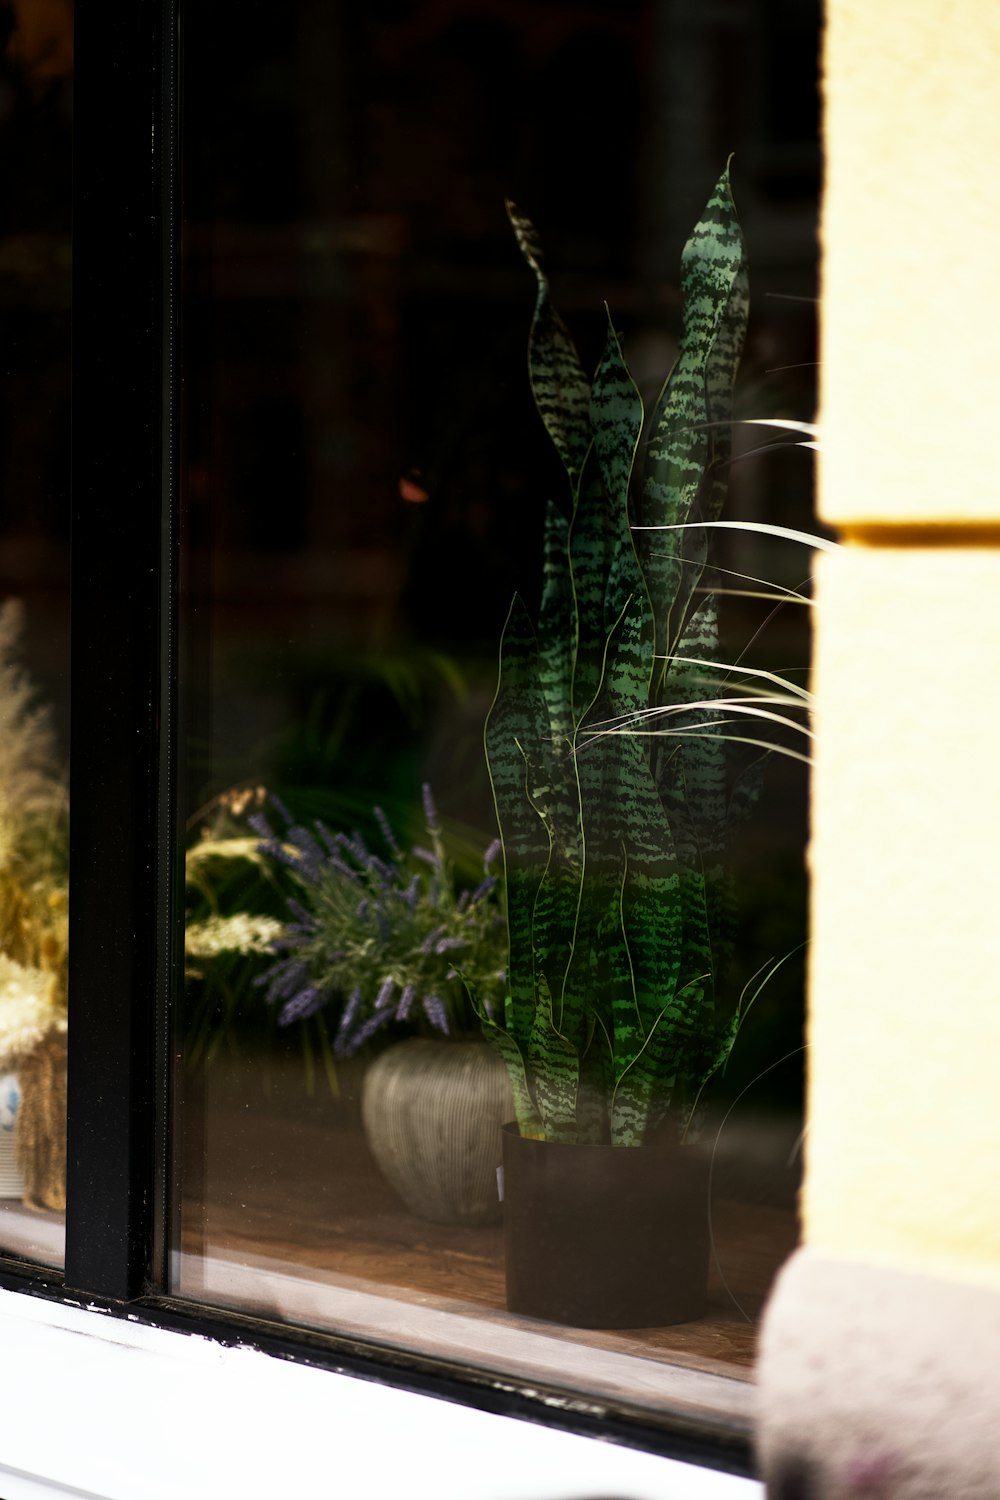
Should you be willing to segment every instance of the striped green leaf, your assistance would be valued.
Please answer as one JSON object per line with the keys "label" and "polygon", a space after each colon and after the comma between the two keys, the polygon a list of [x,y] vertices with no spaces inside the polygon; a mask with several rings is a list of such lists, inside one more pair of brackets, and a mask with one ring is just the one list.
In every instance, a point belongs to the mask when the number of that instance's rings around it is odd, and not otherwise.
{"label": "striped green leaf", "polygon": [[538,678],[537,651],[534,633],[521,598],[515,595],[502,636],[498,687],[485,726],[486,755],[504,856],[509,956],[507,972],[506,1025],[516,1038],[525,1042],[530,1033],[535,1006],[533,943],[534,902],[550,855],[546,829],[530,797],[528,751],[547,742],[549,726]]}
{"label": "striped green leaf", "polygon": [[520,1133],[524,1137],[534,1139],[546,1139],[546,1132],[542,1117],[537,1108],[530,1089],[528,1070],[519,1045],[514,1036],[487,1016],[481,1009],[478,1013],[483,1026],[484,1035],[496,1045],[507,1069]]}
{"label": "striped green leaf", "polygon": [[745,338],[749,309],[749,276],[744,243],[736,212],[727,168],[703,214],[682,261],[682,295],[693,304],[708,298],[717,312],[712,328],[705,369],[706,411],[712,448],[709,494],[705,498],[704,520],[717,520],[725,503],[731,448],[731,423],[733,388]]}
{"label": "striped green leaf", "polygon": [[600,633],[601,640],[610,633],[631,596],[645,589],[634,548],[629,520],[629,490],[644,417],[642,400],[624,360],[619,340],[609,314],[605,351],[593,381],[589,415],[607,510],[607,530],[612,542],[603,597],[603,614]]}
{"label": "striped green leaf", "polygon": [[[639,518],[643,527],[684,526],[715,517],[724,499],[729,419],[733,378],[744,338],[748,303],[748,285],[744,244],[732,196],[727,165],[681,256],[683,323],[678,360],[663,389],[653,417]],[[654,610],[657,654],[674,650],[708,554],[705,533],[697,530],[639,532],[637,543]]]}
{"label": "striped green leaf", "polygon": [[540,685],[545,701],[553,737],[569,741],[573,732],[572,693],[574,626],[574,604],[568,557],[569,523],[550,499],[546,507],[543,547],[543,583],[538,622],[538,638]]}
{"label": "striped green leaf", "polygon": [[615,1145],[637,1145],[672,1116],[683,1122],[707,1076],[723,1059],[712,1010],[705,1011],[705,990],[697,977],[678,990],[651,1027],[644,1047],[617,1081],[611,1105],[611,1139]]}
{"label": "striped green leaf", "polygon": [[541,975],[538,986],[536,1014],[527,1046],[528,1065],[535,1084],[534,1093],[547,1140],[573,1142],[577,1137],[577,1103],[580,1071],[579,1052],[555,1026],[552,1010],[552,998],[545,980]]}
{"label": "striped green leaf", "polygon": [[691,857],[704,869],[721,859],[727,840],[727,745],[722,733],[724,713],[712,705],[723,683],[718,671],[697,666],[699,662],[717,663],[720,657],[716,595],[707,593],[690,618],[678,644],[677,658],[668,660],[658,701],[672,710],[665,720],[665,743],[671,751],[665,787],[687,807],[696,848]]}
{"label": "striped green leaf", "polygon": [[[616,626],[608,646],[602,689],[579,733],[577,762],[584,832],[584,897],[582,902],[591,959],[600,977],[598,1001],[612,1046],[614,1076],[619,1077],[633,1063],[678,979],[682,947],[680,880],[671,830],[651,775],[641,739],[631,734],[601,730],[609,720],[619,721],[642,701],[648,668],[649,615],[644,596],[632,601]],[[581,963],[586,951],[579,941],[573,965]]]}
{"label": "striped green leaf", "polygon": [[575,942],[583,872],[582,821],[572,744],[559,741],[548,761],[550,783],[532,787],[532,799],[544,825],[548,841],[548,859],[535,895],[532,917],[532,943],[536,1005],[541,1006],[540,995],[545,994],[554,1027],[580,1050],[585,1045],[586,1017],[575,1009],[565,1010],[565,982]]}
{"label": "striped green leaf", "polygon": [[592,450],[587,462],[569,535],[569,554],[573,603],[574,654],[572,701],[574,720],[578,723],[593,701],[601,680],[606,634],[604,608],[608,580],[617,543],[615,526],[608,505],[598,458]]}
{"label": "striped green leaf", "polygon": [[574,344],[561,317],[552,305],[548,280],[542,267],[542,254],[537,234],[531,221],[508,200],[507,213],[523,256],[535,274],[537,287],[536,302],[529,340],[529,375],[536,408],[559,454],[569,479],[571,492],[575,496],[591,439],[587,417],[590,395],[590,387]]}
{"label": "striped green leaf", "polygon": [[[572,519],[551,503],[546,512],[542,593],[537,638],[518,599],[504,630],[499,684],[485,734],[507,875],[510,958],[504,1041],[523,1133],[635,1145],[671,1111],[693,1108],[701,1085],[731,1045],[731,1029],[715,1017],[716,984],[724,942],[726,822],[731,811],[728,758],[712,684],[700,681],[700,663],[719,659],[715,600],[695,595],[705,575],[708,528],[716,519],[724,495],[732,385],[746,324],[747,270],[726,169],[682,257],[683,326],[678,360],[652,415],[639,500],[633,491],[644,409],[610,318],[604,354],[590,388],[568,333],[552,306],[534,228],[511,204],[507,209],[524,256],[536,275],[537,295],[529,348],[529,369],[536,405],[569,477]],[[678,734],[654,742],[634,732],[654,708],[666,709]]]}

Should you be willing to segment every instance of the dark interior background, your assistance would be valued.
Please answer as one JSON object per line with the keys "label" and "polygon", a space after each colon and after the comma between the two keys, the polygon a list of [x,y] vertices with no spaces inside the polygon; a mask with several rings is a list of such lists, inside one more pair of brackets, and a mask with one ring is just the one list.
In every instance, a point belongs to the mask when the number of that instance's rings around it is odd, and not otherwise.
{"label": "dark interior background", "polygon": [[[710,6],[671,0],[369,2],[303,0],[281,7],[250,0],[238,5],[189,6],[184,16],[182,401],[188,812],[193,820],[227,786],[259,782],[280,791],[296,812],[363,827],[377,801],[404,827],[419,809],[420,783],[430,781],[456,836],[486,840],[493,822],[480,735],[494,684],[496,645],[513,589],[537,598],[541,505],[560,477],[529,395],[524,354],[535,289],[508,227],[503,200],[511,197],[537,224],[557,300],[589,367],[599,355],[608,301],[639,384],[652,395],[673,363],[680,250],[728,156],[750,258],[753,315],[737,396],[741,416],[811,418],[814,408],[819,7],[815,0],[730,0]],[[734,982],[805,939],[805,769],[777,759],[738,855],[744,908]],[[803,528],[812,525],[810,457],[767,434],[739,429],[730,514]],[[798,954],[760,997],[729,1068],[733,1095],[800,1044],[802,965]],[[809,656],[806,610],[745,604],[726,607],[731,649],[773,668],[803,668]],[[744,537],[719,548],[723,563],[795,587],[811,569],[807,550]],[[800,1053],[761,1083],[771,1097],[798,1098]]]}

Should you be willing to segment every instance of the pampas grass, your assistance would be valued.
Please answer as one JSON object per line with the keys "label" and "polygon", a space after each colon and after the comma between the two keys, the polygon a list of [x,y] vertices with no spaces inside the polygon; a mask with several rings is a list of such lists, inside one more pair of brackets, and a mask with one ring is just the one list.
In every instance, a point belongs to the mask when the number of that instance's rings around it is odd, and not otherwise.
{"label": "pampas grass", "polygon": [[14,1069],[39,1044],[55,1018],[52,996],[52,976],[37,968],[29,968],[0,953],[0,1066],[5,1070]]}
{"label": "pampas grass", "polygon": [[16,1152],[25,1183],[24,1202],[28,1207],[60,1211],[65,1207],[68,891],[66,865],[67,790],[59,762],[50,709],[18,658],[24,630],[24,610],[19,601],[9,600],[0,607],[0,1067],[19,1073],[21,1103],[16,1124]]}
{"label": "pampas grass", "polygon": [[49,705],[41,701],[31,677],[17,659],[24,631],[24,608],[19,600],[7,600],[0,608],[0,869],[9,869],[28,859],[38,859],[39,849],[52,842],[46,838],[65,811],[65,788],[61,779]]}

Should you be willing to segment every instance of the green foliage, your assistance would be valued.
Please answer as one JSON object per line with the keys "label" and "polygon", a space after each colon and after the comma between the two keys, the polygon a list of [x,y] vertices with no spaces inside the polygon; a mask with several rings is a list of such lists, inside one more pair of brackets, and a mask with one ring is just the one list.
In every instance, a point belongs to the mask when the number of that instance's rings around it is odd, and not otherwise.
{"label": "green foliage", "polygon": [[[731,928],[725,859],[735,774],[718,707],[706,700],[705,670],[719,658],[716,600],[707,574],[709,529],[725,499],[732,389],[748,317],[748,270],[726,169],[682,255],[683,324],[678,359],[647,421],[610,318],[604,356],[589,383],[566,328],[551,302],[533,228],[510,204],[507,209],[521,248],[538,281],[528,368],[536,406],[563,463],[571,498],[570,517],[548,501],[538,628],[515,597],[502,637],[498,688],[484,733],[504,853],[509,954],[504,1023],[480,1016],[509,1065],[522,1135],[635,1146],[655,1130],[685,1127],[705,1081],[729,1054],[737,1021],[716,1004]],[[649,715],[672,711],[667,730],[655,736],[642,733]]]}
{"label": "green foliage", "polygon": [[297,820],[277,797],[266,799],[278,826],[263,816],[264,789],[234,790],[216,800],[187,856],[188,922],[186,932],[186,968],[201,996],[190,1019],[189,1054],[207,1060],[220,1041],[220,1019],[232,1021],[240,991],[261,985],[281,1027],[294,1024],[313,1041],[332,1081],[334,1060],[353,1055],[382,1031],[461,1037],[480,1034],[479,1017],[466,992],[469,985],[492,1015],[501,1011],[506,943],[495,863],[500,842],[474,848],[477,873],[469,879],[469,838],[445,836],[428,787],[423,788],[424,841],[400,842],[380,807],[372,811],[379,838],[369,841],[359,832],[331,832],[321,820]]}
{"label": "green foliage", "polygon": [[269,946],[279,956],[259,982],[266,984],[265,1000],[281,1003],[279,1024],[301,1021],[329,1008],[336,1025],[332,1048],[336,1057],[351,1056],[381,1031],[390,1027],[409,1033],[451,1036],[479,1034],[479,1022],[465,986],[473,987],[486,1011],[499,1012],[503,986],[504,932],[492,864],[500,849],[493,845],[484,853],[482,878],[474,890],[460,886],[428,786],[423,795],[427,843],[404,849],[379,808],[375,810],[385,849],[374,852],[359,834],[330,833],[321,822],[298,826],[275,799],[270,799],[288,825],[277,835],[259,814],[249,819],[262,839],[260,854],[294,874],[297,890],[288,902],[288,918]]}

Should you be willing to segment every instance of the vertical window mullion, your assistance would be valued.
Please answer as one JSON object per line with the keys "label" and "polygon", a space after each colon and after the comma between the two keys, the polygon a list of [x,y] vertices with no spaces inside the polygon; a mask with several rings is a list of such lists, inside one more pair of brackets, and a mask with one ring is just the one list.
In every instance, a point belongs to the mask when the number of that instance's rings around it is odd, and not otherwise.
{"label": "vertical window mullion", "polygon": [[73,331],[73,581],[71,697],[70,974],[66,1285],[118,1300],[135,1297],[148,1286],[152,1262],[157,1135],[163,1095],[158,1027],[164,1008],[158,997],[157,937],[169,888],[158,847],[158,776],[162,711],[159,662],[163,627],[161,522],[163,305],[161,0],[78,0],[76,15]]}

